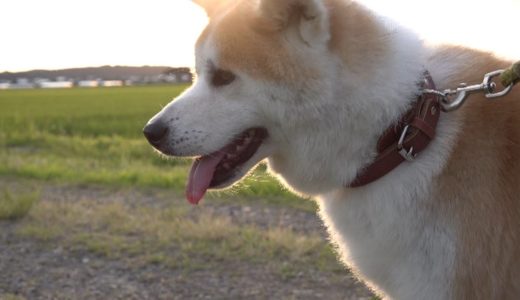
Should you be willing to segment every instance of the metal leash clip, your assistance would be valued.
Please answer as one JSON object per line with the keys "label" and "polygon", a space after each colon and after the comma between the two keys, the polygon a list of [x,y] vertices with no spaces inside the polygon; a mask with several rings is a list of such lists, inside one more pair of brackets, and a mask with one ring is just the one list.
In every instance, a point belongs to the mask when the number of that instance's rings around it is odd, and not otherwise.
{"label": "metal leash clip", "polygon": [[485,75],[484,79],[484,83],[488,84],[491,88],[491,90],[487,93],[486,93],[485,97],[489,99],[500,97],[507,95],[512,89],[513,85],[513,83],[510,84],[501,91],[497,92],[493,92],[496,88],[496,83],[493,82],[493,78],[501,75],[505,70],[496,70],[498,71],[491,72]]}
{"label": "metal leash clip", "polygon": [[461,107],[469,95],[477,93],[485,93],[485,98],[491,99],[501,97],[507,95],[511,91],[513,84],[509,85],[499,92],[494,92],[497,86],[493,79],[502,74],[505,70],[496,70],[485,75],[482,83],[468,86],[467,84],[461,83],[457,89],[447,89],[442,92],[435,90],[425,89],[422,93],[432,93],[441,96],[441,106],[444,112],[451,112]]}

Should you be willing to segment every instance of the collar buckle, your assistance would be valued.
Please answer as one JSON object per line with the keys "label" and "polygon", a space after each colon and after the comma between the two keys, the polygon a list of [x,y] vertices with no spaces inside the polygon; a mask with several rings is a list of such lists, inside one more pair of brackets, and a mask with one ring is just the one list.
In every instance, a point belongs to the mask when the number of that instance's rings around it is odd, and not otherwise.
{"label": "collar buckle", "polygon": [[404,140],[407,134],[410,125],[406,125],[403,130],[400,136],[397,146],[400,155],[406,160],[410,162],[415,160],[417,154],[414,153],[414,148],[412,147],[408,150],[407,151],[404,147]]}

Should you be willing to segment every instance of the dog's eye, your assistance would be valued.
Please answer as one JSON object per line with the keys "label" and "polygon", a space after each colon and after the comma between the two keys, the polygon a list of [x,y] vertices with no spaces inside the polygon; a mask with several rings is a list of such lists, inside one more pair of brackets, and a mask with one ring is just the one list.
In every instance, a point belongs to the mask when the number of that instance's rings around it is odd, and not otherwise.
{"label": "dog's eye", "polygon": [[228,85],[234,81],[236,77],[232,72],[219,69],[218,69],[214,71],[212,78],[212,85],[216,87],[220,87],[223,86]]}

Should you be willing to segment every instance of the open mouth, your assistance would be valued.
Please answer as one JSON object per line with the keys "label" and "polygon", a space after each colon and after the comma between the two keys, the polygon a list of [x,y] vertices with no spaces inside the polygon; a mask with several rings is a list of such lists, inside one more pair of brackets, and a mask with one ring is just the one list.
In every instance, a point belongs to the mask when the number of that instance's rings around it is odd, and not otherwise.
{"label": "open mouth", "polygon": [[239,135],[230,143],[214,153],[197,158],[192,165],[186,190],[186,195],[189,202],[196,205],[202,198],[208,189],[222,186],[231,181],[241,173],[241,167],[253,157],[264,140],[268,135],[267,130],[263,128],[253,128],[245,131]]}

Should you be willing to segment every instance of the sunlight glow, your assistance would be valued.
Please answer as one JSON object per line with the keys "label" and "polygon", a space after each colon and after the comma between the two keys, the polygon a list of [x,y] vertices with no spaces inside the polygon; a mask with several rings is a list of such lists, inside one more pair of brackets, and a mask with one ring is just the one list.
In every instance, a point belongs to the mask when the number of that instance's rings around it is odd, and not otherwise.
{"label": "sunlight glow", "polygon": [[468,46],[493,52],[500,56],[516,60],[520,59],[520,40],[516,31],[518,21],[520,14],[520,0],[496,0],[492,1],[474,0],[443,0],[429,1],[407,0],[359,0],[381,14],[389,17],[410,28],[422,36],[425,40],[434,44],[445,43]]}
{"label": "sunlight glow", "polygon": [[[193,47],[197,37],[207,22],[206,14],[189,0],[110,0],[93,0],[86,2],[63,0],[15,0],[0,3],[0,30],[1,34],[0,57],[0,71],[18,71],[40,68],[51,69],[107,65],[147,65],[194,66]],[[520,59],[520,40],[516,31],[520,7],[520,0],[497,0],[493,1],[449,0],[423,1],[417,0],[359,0],[382,14],[388,16],[413,29],[427,40],[437,43],[448,42],[493,51],[500,55],[514,59]]]}
{"label": "sunlight glow", "polygon": [[16,71],[40,68],[58,69],[62,68],[109,65],[153,65],[188,66],[193,64],[193,46],[198,35],[207,22],[206,13],[188,0],[129,0],[125,1],[111,0],[72,1],[66,0],[17,0],[15,1],[1,1],[0,6],[0,30],[1,34],[0,57],[0,71]]}

